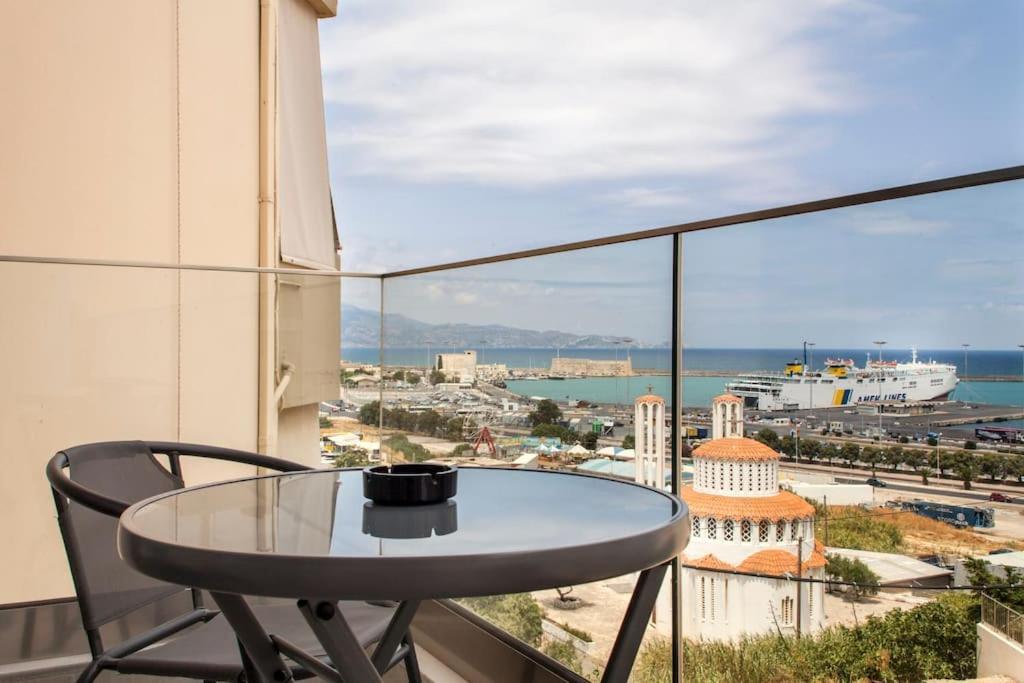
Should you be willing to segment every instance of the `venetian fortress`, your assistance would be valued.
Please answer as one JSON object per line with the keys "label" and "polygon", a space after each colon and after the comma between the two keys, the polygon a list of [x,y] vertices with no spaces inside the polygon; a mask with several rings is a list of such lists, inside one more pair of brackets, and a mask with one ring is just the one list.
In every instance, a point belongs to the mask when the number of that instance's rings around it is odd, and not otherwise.
{"label": "venetian fortress", "polygon": [[[737,396],[726,394],[712,400],[712,439],[693,450],[694,482],[683,487],[679,496],[686,502],[691,518],[691,537],[681,559],[682,624],[684,637],[696,640],[737,640],[744,636],[771,633],[809,633],[821,630],[824,618],[823,583],[790,580],[800,577],[823,580],[825,563],[824,546],[814,538],[814,508],[799,496],[779,489],[779,454],[768,446],[743,435],[743,401]],[[649,394],[636,399],[636,462],[637,482],[664,487],[664,399]]]}

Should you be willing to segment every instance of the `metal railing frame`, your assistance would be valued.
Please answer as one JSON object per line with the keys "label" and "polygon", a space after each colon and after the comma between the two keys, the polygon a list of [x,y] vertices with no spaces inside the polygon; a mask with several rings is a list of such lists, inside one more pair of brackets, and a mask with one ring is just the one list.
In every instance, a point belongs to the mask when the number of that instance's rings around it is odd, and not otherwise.
{"label": "metal railing frame", "polygon": [[[202,271],[372,279],[380,283],[381,331],[378,351],[382,370],[384,363],[384,284],[386,280],[473,267],[588,249],[662,237],[672,237],[672,373],[671,388],[674,413],[671,456],[673,464],[672,491],[678,494],[681,455],[678,412],[682,403],[682,339],[683,317],[682,296],[683,238],[686,233],[773,220],[781,218],[828,211],[1024,179],[1024,164],[1009,167],[850,194],[602,237],[451,262],[378,273],[350,271],[169,263],[160,262],[0,254],[0,262],[194,271]],[[1024,644],[1024,616],[984,595],[981,619],[1017,642]],[[673,683],[681,681],[681,663],[679,659],[681,635],[679,565],[677,559],[672,566],[671,582],[673,598]],[[382,425],[384,401],[380,401]]]}
{"label": "metal railing frame", "polygon": [[990,626],[1014,642],[1024,646],[1024,613],[1019,612],[990,596],[982,593],[981,600],[981,621]]}

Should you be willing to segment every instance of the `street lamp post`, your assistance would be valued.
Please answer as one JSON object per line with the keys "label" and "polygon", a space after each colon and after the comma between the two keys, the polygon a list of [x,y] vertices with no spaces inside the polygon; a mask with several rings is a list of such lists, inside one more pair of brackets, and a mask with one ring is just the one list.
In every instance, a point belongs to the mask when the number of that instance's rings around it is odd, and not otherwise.
{"label": "street lamp post", "polygon": [[963,374],[965,381],[968,374],[968,362],[967,351],[971,344],[965,343],[961,344],[961,346],[963,349]]}
{"label": "street lamp post", "polygon": [[887,341],[881,340],[872,341],[879,348],[879,353],[878,384],[877,408],[878,412],[878,440],[881,444],[882,436],[882,392],[881,387],[882,377],[884,370],[881,364],[882,360],[882,347],[887,344]]}
{"label": "street lamp post", "polygon": [[[813,370],[813,349],[816,344],[813,342],[804,341],[805,347],[809,349],[809,367],[804,369],[805,377],[808,373],[808,369]],[[812,375],[810,379],[810,396],[809,409],[813,410],[815,406],[813,400],[813,389],[816,382]]]}
{"label": "street lamp post", "polygon": [[[1024,383],[1024,344],[1018,344],[1018,348],[1022,349],[1022,383]],[[1022,405],[1024,405],[1024,389],[1022,389]]]}

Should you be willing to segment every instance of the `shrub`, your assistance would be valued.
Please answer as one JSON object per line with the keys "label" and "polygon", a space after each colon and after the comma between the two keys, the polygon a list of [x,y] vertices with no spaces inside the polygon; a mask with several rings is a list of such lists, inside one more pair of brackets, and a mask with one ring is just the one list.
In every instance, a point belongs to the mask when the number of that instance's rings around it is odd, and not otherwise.
{"label": "shrub", "polygon": [[534,647],[540,646],[543,633],[542,628],[543,611],[535,599],[529,594],[511,594],[505,595],[480,597],[458,600],[463,604],[483,618],[522,641]]}

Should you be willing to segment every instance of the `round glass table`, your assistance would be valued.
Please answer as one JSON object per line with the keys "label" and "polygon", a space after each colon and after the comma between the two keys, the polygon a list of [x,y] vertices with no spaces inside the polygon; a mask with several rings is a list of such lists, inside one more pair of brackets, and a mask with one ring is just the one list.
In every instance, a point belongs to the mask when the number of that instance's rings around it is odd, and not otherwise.
{"label": "round glass table", "polygon": [[[344,680],[372,680],[406,631],[420,600],[523,592],[586,583],[637,572],[641,574],[605,676],[614,681],[624,665],[627,676],[669,562],[680,553],[690,538],[686,507],[676,496],[635,484],[586,475],[534,470],[468,468],[459,470],[458,495],[443,504],[410,507],[376,506],[363,497],[362,470],[325,470],[250,478],[179,490],[144,500],[126,510],[119,523],[118,546],[122,557],[140,572],[166,581],[209,590],[264,676],[280,673],[280,652],[252,619],[240,595],[294,598]],[[330,606],[340,600],[400,600],[394,623],[378,647],[379,656],[361,658],[353,651],[343,619]]]}

